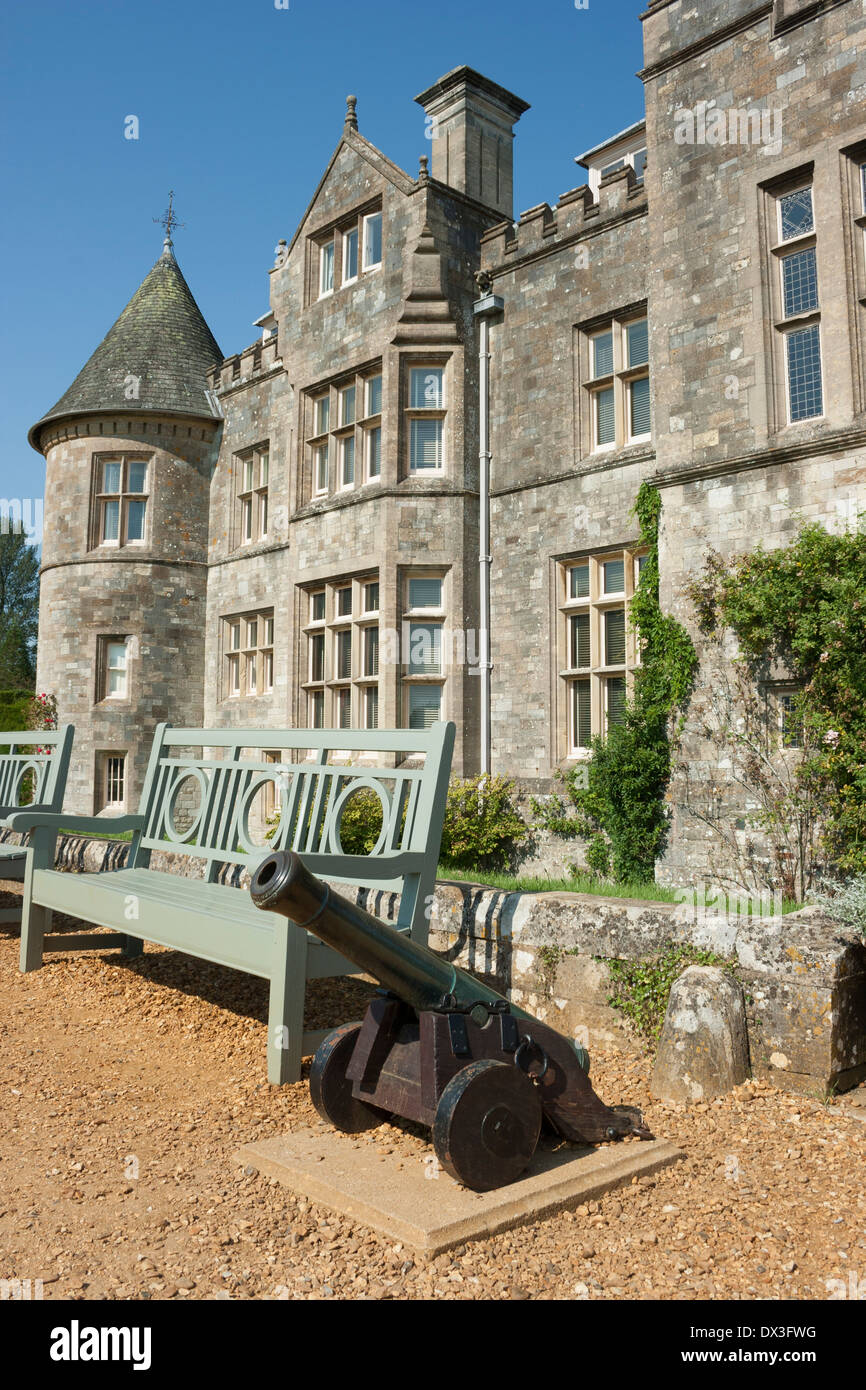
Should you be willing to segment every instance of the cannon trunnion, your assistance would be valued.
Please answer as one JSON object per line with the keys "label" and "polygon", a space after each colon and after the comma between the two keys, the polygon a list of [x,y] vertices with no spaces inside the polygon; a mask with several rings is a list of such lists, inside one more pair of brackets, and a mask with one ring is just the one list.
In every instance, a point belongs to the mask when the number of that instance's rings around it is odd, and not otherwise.
{"label": "cannon trunnion", "polygon": [[254,902],[263,909],[277,911],[314,933],[380,982],[383,987],[369,1005],[363,1022],[344,1025],[328,1035],[315,1054],[310,1075],[311,1098],[319,1114],[340,1130],[353,1134],[378,1126],[393,1114],[430,1127],[437,1159],[454,1178],[475,1191],[487,1191],[514,1182],[526,1170],[537,1145],[543,1118],[567,1140],[592,1144],[631,1135],[651,1138],[638,1109],[605,1106],[589,1084],[587,1054],[551,1027],[514,1006],[479,981],[345,899],[309,872],[295,853],[279,852],[261,862],[249,887]]}

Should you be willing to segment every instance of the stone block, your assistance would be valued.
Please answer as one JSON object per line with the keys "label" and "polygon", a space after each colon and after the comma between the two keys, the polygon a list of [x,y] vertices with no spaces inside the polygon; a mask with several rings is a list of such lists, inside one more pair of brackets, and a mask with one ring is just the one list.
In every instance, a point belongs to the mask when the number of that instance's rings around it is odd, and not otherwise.
{"label": "stone block", "polygon": [[671,988],[662,1034],[651,1081],[652,1094],[665,1101],[684,1104],[707,1100],[726,1093],[747,1079],[750,1071],[746,1019],[742,987],[720,967],[687,967]]}

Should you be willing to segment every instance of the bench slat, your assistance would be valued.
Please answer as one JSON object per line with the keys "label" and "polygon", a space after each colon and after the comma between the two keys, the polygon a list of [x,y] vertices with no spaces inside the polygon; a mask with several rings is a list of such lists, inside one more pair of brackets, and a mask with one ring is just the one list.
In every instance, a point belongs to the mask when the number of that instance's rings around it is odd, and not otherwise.
{"label": "bench slat", "polygon": [[[203,730],[156,728],[139,810],[141,830],[135,830],[126,868],[98,874],[66,874],[53,869],[55,826],[34,827],[25,870],[21,969],[38,968],[44,949],[64,950],[62,933],[44,940],[52,911],[63,911],[116,934],[102,938],[67,934],[68,949],[98,949],[120,943],[128,956],[145,940],[270,980],[268,1078],[278,1084],[299,1078],[301,1056],[312,1035],[302,1033],[305,980],[360,973],[351,962],[278,914],[258,911],[245,890],[218,880],[226,869],[236,881],[274,849],[292,845],[312,872],[326,879],[397,896],[390,908],[400,929],[425,942],[427,933],[427,905],[434,883],[455,731],[453,723],[436,723],[428,730]],[[341,854],[340,818],[356,790],[373,790],[384,806],[383,829],[372,855]],[[257,844],[260,799],[271,784],[281,816],[271,843]],[[150,867],[153,850],[196,862],[196,877],[160,872]],[[264,753],[276,751],[297,755],[292,762],[265,762]],[[419,754],[424,763],[398,767],[393,762],[406,753]],[[187,796],[187,782],[198,787],[197,797]]]}

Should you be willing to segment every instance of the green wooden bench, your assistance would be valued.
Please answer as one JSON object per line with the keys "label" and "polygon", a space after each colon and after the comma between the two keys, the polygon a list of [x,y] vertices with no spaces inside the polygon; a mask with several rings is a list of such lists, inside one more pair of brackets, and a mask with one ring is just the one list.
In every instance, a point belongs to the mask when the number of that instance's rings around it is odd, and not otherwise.
{"label": "green wooden bench", "polygon": [[[0,731],[0,758],[0,824],[5,825],[10,814],[21,810],[21,797],[28,796],[27,812],[59,814],[62,809],[74,732],[74,725],[64,725],[56,730]],[[0,880],[22,881],[25,875],[26,846],[0,842]],[[21,908],[0,908],[0,923],[17,923],[21,921]]]}
{"label": "green wooden bench", "polygon": [[[401,894],[395,926],[426,943],[453,747],[454,724],[441,722],[422,732],[402,730],[191,730],[157,726],[138,814],[111,818],[112,830],[134,832],[125,868],[99,873],[67,873],[54,870],[55,840],[61,826],[77,834],[105,833],[106,820],[18,811],[7,819],[11,828],[31,830],[23,900],[21,969],[28,972],[41,966],[44,949],[102,949],[115,944],[127,957],[141,953],[143,939],[270,980],[267,1078],[276,1085],[299,1079],[301,1058],[315,1050],[325,1033],[303,1033],[305,980],[360,973],[354,965],[281,916],[257,910],[237,881],[274,849],[291,847],[301,854],[312,871],[334,881]],[[383,812],[382,832],[370,856],[343,854],[339,827],[348,802],[360,791],[378,796]],[[56,909],[118,934],[61,935],[45,941],[46,915]],[[150,863],[154,850],[201,861],[202,879],[157,870]],[[266,785],[271,784],[280,822],[270,842],[254,827]],[[268,761],[278,751],[287,761]]]}

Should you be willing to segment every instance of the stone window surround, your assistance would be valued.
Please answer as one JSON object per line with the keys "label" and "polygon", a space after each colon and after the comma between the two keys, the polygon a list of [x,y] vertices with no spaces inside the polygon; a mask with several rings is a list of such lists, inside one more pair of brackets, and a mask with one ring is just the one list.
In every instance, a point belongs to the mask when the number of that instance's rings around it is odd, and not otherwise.
{"label": "stone window surround", "polygon": [[[636,436],[631,436],[629,416],[629,388],[634,381],[649,377],[649,362],[630,366],[626,365],[626,331],[629,325],[648,319],[646,302],[603,316],[598,316],[578,326],[578,371],[582,388],[580,394],[579,457],[595,457],[635,446],[651,444],[652,432]],[[615,440],[599,446],[596,442],[596,413],[598,392],[612,387],[614,391]],[[593,340],[608,331],[613,333],[613,372],[596,377],[593,368]]]}
{"label": "stone window surround", "polygon": [[[767,403],[771,433],[812,425],[825,418],[826,406],[824,350],[821,342],[820,359],[824,413],[794,421],[790,417],[789,382],[786,339],[790,333],[815,325],[821,326],[820,298],[821,270],[819,251],[819,220],[815,197],[815,166],[811,160],[761,185],[764,276],[768,299],[766,314],[769,327]],[[819,279],[819,308],[805,313],[786,317],[783,293],[782,262],[790,254],[813,247],[817,250]],[[786,195],[808,187],[812,189],[813,231],[783,240],[780,221],[781,199]]]}
{"label": "stone window surround", "polygon": [[[636,545],[627,543],[619,547],[585,551],[554,559],[552,580],[555,597],[554,689],[556,707],[552,724],[556,738],[555,761],[559,766],[587,759],[592,755],[589,747],[578,746],[573,718],[573,687],[578,680],[589,682],[592,736],[603,734],[606,728],[606,694],[608,678],[626,677],[626,695],[631,694],[634,672],[640,662],[637,638],[625,620],[625,661],[608,667],[604,660],[604,615],[611,611],[626,611],[638,584],[641,563],[647,552]],[[573,666],[570,661],[572,641],[571,617],[584,614],[589,616],[590,662],[586,667]],[[618,593],[604,593],[604,563],[622,559],[624,568],[624,589]],[[572,598],[570,592],[570,572],[583,565],[588,565],[589,595],[583,598]]]}
{"label": "stone window surround", "polygon": [[[377,659],[375,670],[368,670],[371,647],[365,633],[374,629],[379,632],[381,601],[381,589],[378,598],[379,606],[374,609],[368,606],[372,596],[367,586],[380,583],[379,570],[368,570],[356,575],[338,577],[299,588],[301,611],[300,691],[304,694],[299,715],[311,727],[377,727],[367,723],[374,706],[378,715],[380,693],[381,667]],[[342,633],[349,636],[349,669],[346,675],[338,671],[338,647]],[[341,692],[348,692],[350,724],[341,726],[339,720]],[[315,617],[314,596],[325,594],[324,617]],[[314,707],[318,699],[322,713],[322,724],[315,724]],[[321,679],[314,667],[314,653],[321,653]],[[349,605],[341,604],[337,595],[348,590]]]}
{"label": "stone window surround", "polygon": [[843,224],[845,241],[847,282],[853,286],[852,309],[853,330],[851,336],[853,356],[854,404],[855,414],[866,413],[866,139],[842,150],[842,164]]}
{"label": "stone window surround", "polygon": [[[222,700],[255,698],[273,692],[274,609],[261,608],[223,616],[220,626],[223,655],[221,665],[224,673]],[[256,624],[255,634],[251,634],[251,624]]]}
{"label": "stone window surround", "polygon": [[[449,636],[446,624],[448,612],[452,611],[450,589],[451,571],[441,566],[420,566],[402,567],[399,575],[401,626],[401,690],[400,707],[403,727],[410,728],[411,689],[419,687],[438,687],[440,691],[440,703],[437,719],[449,719],[450,687],[451,683],[448,679],[449,655],[442,640]],[[440,630],[439,671],[414,674],[411,669],[412,641],[412,623],[435,628]],[[428,578],[441,581],[441,603],[437,608],[412,607],[410,603],[410,581]]]}
{"label": "stone window surround", "polygon": [[766,720],[767,752],[771,754],[790,750],[797,751],[803,748],[803,733],[801,725],[793,723],[789,700],[802,692],[802,686],[792,680],[779,680],[761,683],[766,705]]}
{"label": "stone window surround", "polygon": [[[400,479],[442,478],[449,470],[449,462],[454,453],[454,442],[451,435],[453,413],[448,408],[452,393],[451,368],[452,354],[447,352],[424,352],[420,350],[401,354],[400,365],[401,416],[402,420],[400,458],[398,463]],[[441,463],[438,469],[411,469],[411,437],[412,421],[425,417],[442,419]],[[411,371],[426,367],[442,371],[442,401],[440,406],[425,408],[411,406]]]}
{"label": "stone window surround", "polygon": [[[113,706],[129,702],[131,685],[131,636],[127,635],[97,635],[95,703],[109,702]],[[109,693],[109,651],[111,646],[122,644],[125,650],[125,666],[112,668],[124,671],[124,688],[121,694]]]}
{"label": "stone window surround", "polygon": [[[381,270],[383,262],[364,264],[366,218],[380,214],[383,218],[382,233],[383,256],[385,232],[382,196],[378,195],[350,213],[308,235],[307,306],[329,299],[342,289],[358,284],[365,276]],[[357,229],[358,239],[357,258],[358,274],[345,280],[343,273],[346,249],[346,235]],[[332,288],[323,290],[321,279],[322,250],[332,242],[334,247],[333,258]]]}
{"label": "stone window surround", "polygon": [[[233,456],[233,469],[237,477],[237,501],[235,507],[235,548],[256,544],[268,540],[270,450],[269,441],[265,440],[244,450],[235,452]],[[252,477],[248,479],[247,475],[249,464],[252,464]]]}
{"label": "stone window surround", "polygon": [[[135,450],[109,450],[92,454],[90,549],[109,549],[114,551],[130,547],[138,549],[148,546],[148,539],[150,511],[149,503],[153,486],[152,471],[154,457],[152,453]],[[144,502],[143,538],[130,540],[126,539],[128,526],[128,505],[130,501]],[[118,540],[106,540],[102,538],[104,508],[107,501],[119,501]],[[121,484],[119,492],[106,493],[102,490],[103,468],[106,463],[121,463]],[[130,463],[144,464],[146,469],[146,490],[142,492],[131,492],[127,489]]]}
{"label": "stone window surround", "polygon": [[[94,801],[94,815],[106,811],[118,812],[126,809],[127,773],[128,751],[119,749],[102,749],[95,752]],[[111,795],[119,790],[121,794],[119,798]]]}
{"label": "stone window surround", "polygon": [[[379,359],[307,389],[302,398],[305,437],[303,479],[306,500],[322,501],[371,482],[379,482],[382,473],[369,477],[369,435],[376,429],[382,430],[383,419],[381,410],[371,415],[366,414],[368,403],[368,383],[381,376],[384,391],[383,361]],[[350,483],[344,484],[342,478],[342,441],[348,438],[354,439],[354,476]],[[355,389],[354,420],[346,426],[340,422],[341,398],[344,391],[353,385]],[[318,487],[318,453],[327,447],[327,488]],[[327,429],[318,433],[317,403],[327,398],[329,403]]]}

